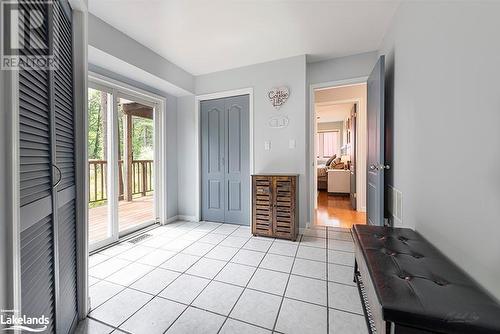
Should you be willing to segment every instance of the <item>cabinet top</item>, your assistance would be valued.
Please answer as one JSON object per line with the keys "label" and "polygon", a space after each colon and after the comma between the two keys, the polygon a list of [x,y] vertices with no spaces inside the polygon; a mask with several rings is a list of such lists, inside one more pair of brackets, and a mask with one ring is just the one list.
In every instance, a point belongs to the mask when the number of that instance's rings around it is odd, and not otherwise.
{"label": "cabinet top", "polygon": [[298,177],[299,175],[300,174],[286,173],[259,173],[257,174],[252,174],[252,176],[275,176],[292,177]]}

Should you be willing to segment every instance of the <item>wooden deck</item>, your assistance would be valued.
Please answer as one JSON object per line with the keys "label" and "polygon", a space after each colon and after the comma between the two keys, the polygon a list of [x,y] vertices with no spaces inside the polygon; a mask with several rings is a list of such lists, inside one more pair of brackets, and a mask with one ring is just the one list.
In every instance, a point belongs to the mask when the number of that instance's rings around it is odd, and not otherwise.
{"label": "wooden deck", "polygon": [[[137,198],[130,202],[126,201],[120,201],[118,210],[119,230],[122,231],[135,226],[154,219],[154,209],[153,196],[147,196],[143,197]],[[108,237],[108,205],[104,205],[98,207],[89,209],[89,242],[91,243],[102,240]]]}

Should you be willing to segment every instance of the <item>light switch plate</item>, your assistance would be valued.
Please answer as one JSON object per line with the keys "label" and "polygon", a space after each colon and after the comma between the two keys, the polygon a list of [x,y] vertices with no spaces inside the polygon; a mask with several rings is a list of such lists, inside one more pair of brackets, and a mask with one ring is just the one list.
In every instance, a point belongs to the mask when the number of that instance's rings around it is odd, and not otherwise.
{"label": "light switch plate", "polygon": [[290,149],[294,149],[296,146],[296,141],[294,139],[290,139],[289,142],[289,147]]}
{"label": "light switch plate", "polygon": [[265,146],[265,150],[270,150],[271,148],[271,142],[269,141],[265,141],[265,145],[263,146]]}

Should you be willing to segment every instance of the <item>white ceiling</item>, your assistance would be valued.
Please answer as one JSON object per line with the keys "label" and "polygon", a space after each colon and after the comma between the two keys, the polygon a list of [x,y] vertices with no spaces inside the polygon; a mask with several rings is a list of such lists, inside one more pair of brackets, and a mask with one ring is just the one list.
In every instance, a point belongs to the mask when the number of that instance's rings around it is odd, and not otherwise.
{"label": "white ceiling", "polygon": [[350,114],[350,112],[353,106],[353,103],[339,103],[341,104],[320,105],[316,105],[316,115],[318,123],[331,122],[336,122],[345,120]]}
{"label": "white ceiling", "polygon": [[89,0],[89,10],[95,15],[170,61],[195,75],[202,74],[299,55],[307,54],[309,61],[315,61],[372,51],[378,48],[387,29],[398,4],[398,0],[378,1],[371,0],[361,1],[270,0]]}

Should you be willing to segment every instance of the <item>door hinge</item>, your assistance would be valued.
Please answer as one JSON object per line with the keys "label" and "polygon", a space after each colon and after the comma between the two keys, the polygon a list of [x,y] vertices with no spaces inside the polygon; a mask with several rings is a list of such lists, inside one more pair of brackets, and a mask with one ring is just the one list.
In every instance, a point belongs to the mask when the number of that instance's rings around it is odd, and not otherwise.
{"label": "door hinge", "polygon": [[353,193],[353,197],[356,198],[357,198],[357,193]]}

